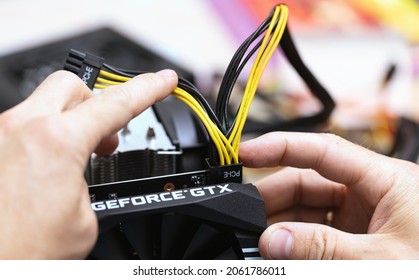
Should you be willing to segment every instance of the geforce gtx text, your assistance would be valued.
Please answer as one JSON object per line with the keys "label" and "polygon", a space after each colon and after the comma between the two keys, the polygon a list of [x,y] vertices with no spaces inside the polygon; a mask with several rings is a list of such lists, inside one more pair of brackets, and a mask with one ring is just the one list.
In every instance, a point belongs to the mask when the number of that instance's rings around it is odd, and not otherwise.
{"label": "geforce gtx text", "polygon": [[234,191],[228,188],[229,184],[220,185],[210,186],[195,188],[185,189],[174,191],[157,193],[153,194],[130,197],[96,202],[92,203],[91,206],[94,211],[100,211],[108,209],[113,209],[122,208],[128,205],[138,206],[148,204],[164,202],[185,199],[189,196],[190,197],[202,197],[208,195],[215,195],[222,194],[226,192],[230,192]]}

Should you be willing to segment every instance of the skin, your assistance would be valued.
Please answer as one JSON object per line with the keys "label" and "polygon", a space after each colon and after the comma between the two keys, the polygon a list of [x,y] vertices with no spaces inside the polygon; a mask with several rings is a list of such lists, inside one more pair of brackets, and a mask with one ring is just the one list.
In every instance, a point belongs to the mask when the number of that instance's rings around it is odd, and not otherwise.
{"label": "skin", "polygon": [[88,158],[94,150],[99,154],[109,154],[117,147],[116,132],[130,120],[154,103],[170,94],[177,84],[177,75],[170,69],[158,73],[141,75],[124,84],[105,89],[103,93],[95,96],[77,76],[69,72],[59,71],[48,77],[29,98],[15,107],[0,114],[0,176],[1,180],[0,213],[0,259],[75,259],[84,258],[94,246],[98,232],[97,218],[91,208],[84,172]]}
{"label": "skin", "polygon": [[[279,171],[259,181],[256,185],[265,201],[269,226],[260,238],[259,247],[262,256],[267,259],[419,259],[419,166],[412,163],[384,156],[349,142],[337,136],[328,134],[274,132],[246,142],[240,146],[240,157],[245,166],[254,168],[286,166]],[[325,225],[328,211],[333,211],[333,220],[330,225]]]}

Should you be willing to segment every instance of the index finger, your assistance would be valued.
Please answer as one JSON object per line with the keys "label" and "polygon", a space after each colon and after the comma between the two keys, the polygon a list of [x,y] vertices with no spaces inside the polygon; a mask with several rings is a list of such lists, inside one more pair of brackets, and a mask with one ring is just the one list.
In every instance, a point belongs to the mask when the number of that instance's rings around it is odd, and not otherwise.
{"label": "index finger", "polygon": [[375,202],[387,191],[394,179],[395,170],[397,165],[387,158],[362,147],[349,142],[338,136],[330,134],[277,132],[273,132],[252,140],[242,143],[239,152],[239,156],[244,165],[250,167],[269,167],[283,165],[301,168],[311,168],[315,170],[324,177],[333,181],[360,189],[367,197]]}
{"label": "index finger", "polygon": [[93,151],[103,139],[115,133],[144,110],[158,101],[166,97],[173,91],[177,84],[178,79],[176,73],[171,70],[164,70],[157,73],[149,73],[138,76],[123,84],[106,88],[99,94],[94,97],[87,100],[71,110],[65,112],[63,116],[69,123],[77,123],[77,131],[82,139],[80,140],[86,148],[87,155]]}

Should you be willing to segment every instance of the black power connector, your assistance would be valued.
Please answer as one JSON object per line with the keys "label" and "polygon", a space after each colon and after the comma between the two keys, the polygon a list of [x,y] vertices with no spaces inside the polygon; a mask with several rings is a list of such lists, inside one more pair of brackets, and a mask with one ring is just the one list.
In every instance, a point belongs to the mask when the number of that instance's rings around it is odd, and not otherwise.
{"label": "black power connector", "polygon": [[89,88],[93,89],[94,85],[99,74],[101,68],[105,60],[103,58],[93,55],[89,53],[85,53],[72,49],[71,49],[68,55],[64,65],[64,70],[70,71],[79,76],[82,80]]}

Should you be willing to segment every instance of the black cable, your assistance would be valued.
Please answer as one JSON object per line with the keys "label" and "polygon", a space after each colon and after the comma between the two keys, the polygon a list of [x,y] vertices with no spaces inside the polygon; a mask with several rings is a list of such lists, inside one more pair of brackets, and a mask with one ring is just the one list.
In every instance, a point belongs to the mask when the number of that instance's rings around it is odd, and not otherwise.
{"label": "black cable", "polygon": [[249,53],[243,60],[243,57],[248,49],[255,40],[262,35],[265,30],[267,29],[272,18],[273,10],[270,16],[244,41],[233,56],[226,70],[222,81],[219,90],[216,102],[216,114],[220,121],[225,127],[226,130],[228,130],[230,126],[228,122],[228,105],[231,94],[235,84],[241,72],[246,64],[261,45],[262,41],[261,39]]}
{"label": "black cable", "polygon": [[318,98],[322,104],[324,108],[319,113],[309,117],[301,118],[300,117],[300,121],[307,123],[317,123],[326,121],[329,117],[333,110],[335,106],[335,102],[331,97],[328,92],[320,83],[304,63],[301,58],[294,43],[288,28],[288,26],[286,26],[282,39],[280,44],[285,55],[291,64],[306,84],[314,96]]}
{"label": "black cable", "polygon": [[[234,115],[231,124],[228,104],[234,87],[239,77],[245,66],[251,58],[260,47],[263,40],[260,36],[267,30],[271,22],[275,9],[272,9],[271,13],[247,39],[242,43],[233,56],[228,66],[222,79],[216,100],[215,109],[215,113],[208,102],[195,86],[187,80],[179,78],[179,82],[178,87],[192,95],[207,113],[210,118],[227,137],[231,134],[232,129],[236,123],[237,111]],[[303,117],[288,121],[282,121],[269,124],[261,124],[258,128],[258,132],[266,132],[274,130],[289,130],[290,128],[308,126],[324,122],[328,119],[335,106],[335,103],[327,91],[318,81],[306,66],[302,60],[295,46],[287,25],[286,26],[280,44],[284,54],[313,94],[320,101],[323,106],[323,110],[316,114],[308,117]],[[104,64],[104,67],[116,74],[131,77],[146,73],[145,71],[125,70]],[[260,38],[250,51],[249,49],[255,41]],[[274,25],[278,24],[279,18]]]}
{"label": "black cable", "polygon": [[[226,133],[219,121],[213,110],[206,99],[192,83],[185,79],[179,76],[178,87],[184,90],[193,96],[194,98],[200,105],[208,115],[209,117],[224,134]],[[104,62],[103,67],[112,72],[119,75],[128,77],[132,78],[138,75],[144,74],[149,72],[144,71],[128,70],[115,67],[105,63]]]}
{"label": "black cable", "polygon": [[[296,71],[305,83],[314,96],[321,102],[323,109],[318,113],[311,116],[297,118],[292,120],[282,121],[276,121],[273,123],[259,123],[253,132],[265,133],[276,130],[307,130],[308,127],[325,122],[330,116],[335,106],[335,103],[328,92],[320,83],[304,63],[301,58],[291,36],[287,25],[284,31],[283,37],[281,39],[280,46],[285,56]],[[227,134],[231,133],[228,129]]]}

